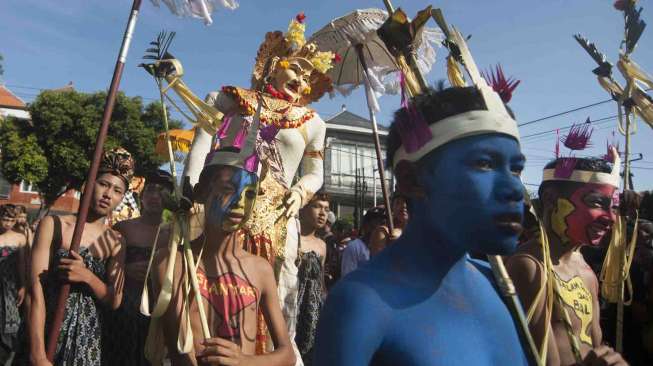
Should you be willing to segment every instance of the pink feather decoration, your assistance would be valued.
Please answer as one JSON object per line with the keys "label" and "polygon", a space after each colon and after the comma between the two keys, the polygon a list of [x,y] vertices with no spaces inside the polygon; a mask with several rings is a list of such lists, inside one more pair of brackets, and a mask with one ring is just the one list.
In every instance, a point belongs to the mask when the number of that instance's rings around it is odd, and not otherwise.
{"label": "pink feather decoration", "polygon": [[573,172],[576,165],[577,159],[574,157],[567,157],[565,158],[561,158],[556,165],[554,172],[554,178],[569,178]]}
{"label": "pink feather decoration", "polygon": [[571,150],[583,150],[588,147],[591,146],[590,141],[591,136],[593,132],[593,128],[589,118],[587,118],[586,122],[578,125],[574,124],[569,131],[569,132],[563,139],[563,144]]}
{"label": "pink feather decoration", "polygon": [[227,135],[227,131],[229,128],[234,115],[234,113],[229,113],[223,117],[222,124],[216,134],[219,140],[220,139],[224,139]]}
{"label": "pink feather decoration", "polygon": [[244,169],[249,172],[252,173],[256,173],[258,169],[259,158],[256,152],[255,152],[247,158],[245,159],[244,164]]}
{"label": "pink feather decoration", "polygon": [[504,73],[500,64],[498,64],[493,71],[492,69],[486,73],[482,73],[482,77],[487,81],[496,93],[498,93],[503,102],[507,103],[511,100],[513,92],[520,83],[522,81],[511,78],[506,78]]}
{"label": "pink feather decoration", "polygon": [[408,118],[401,119],[398,121],[399,127],[398,129],[403,146],[407,153],[411,153],[416,151],[432,139],[432,133],[422,113],[416,109],[414,105],[410,103],[405,86],[405,77],[403,73],[400,74],[401,96],[401,105],[406,111],[408,115]]}

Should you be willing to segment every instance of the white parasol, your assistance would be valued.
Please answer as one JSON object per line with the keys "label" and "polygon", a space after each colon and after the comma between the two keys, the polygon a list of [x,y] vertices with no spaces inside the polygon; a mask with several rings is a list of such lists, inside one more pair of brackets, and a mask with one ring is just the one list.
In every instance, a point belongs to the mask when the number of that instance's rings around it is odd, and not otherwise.
{"label": "white parasol", "polygon": [[[309,41],[316,44],[320,50],[331,51],[341,56],[341,62],[336,64],[329,72],[336,89],[345,96],[350,94],[353,89],[365,82],[365,73],[361,65],[356,47],[358,45],[362,46],[362,54],[368,67],[370,85],[375,92],[380,94],[389,93],[394,94],[399,91],[399,84],[395,72],[399,70],[395,58],[379,37],[376,32],[387,19],[389,14],[385,11],[375,8],[354,11],[342,17],[337,18],[312,35]],[[422,27],[416,37],[415,54],[418,67],[422,75],[426,75],[430,70],[436,59],[436,49],[445,37],[437,28]]]}
{"label": "white parasol", "polygon": [[[320,50],[334,52],[342,58],[329,72],[335,87],[340,93],[346,96],[355,88],[361,84],[365,85],[368,108],[372,127],[378,168],[390,232],[394,231],[388,190],[386,186],[385,172],[379,139],[375,113],[379,110],[377,95],[385,93],[396,93],[400,89],[397,75],[393,78],[388,75],[401,70],[394,56],[376,33],[388,18],[388,13],[380,9],[372,9],[357,10],[342,17],[333,20],[319,31],[312,35],[309,42],[314,43]],[[427,74],[436,59],[435,46],[444,39],[442,32],[432,28],[421,27],[415,36],[413,45],[415,61],[422,75]]]}

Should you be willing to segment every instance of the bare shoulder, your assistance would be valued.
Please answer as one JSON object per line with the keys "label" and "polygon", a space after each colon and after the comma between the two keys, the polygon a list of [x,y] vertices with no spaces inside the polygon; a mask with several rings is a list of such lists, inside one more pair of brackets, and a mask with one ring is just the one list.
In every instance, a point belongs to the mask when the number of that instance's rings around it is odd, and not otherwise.
{"label": "bare shoulder", "polygon": [[70,225],[74,226],[76,222],[76,216],[74,215],[57,215],[62,224],[63,225],[70,226]]}
{"label": "bare shoulder", "polygon": [[536,250],[535,246],[539,243],[528,242],[522,245],[517,252],[506,260],[506,267],[511,277],[521,283],[535,283],[539,285],[540,282],[543,277],[543,266],[541,250]]}
{"label": "bare shoulder", "polygon": [[262,257],[251,254],[251,253],[246,252],[243,254],[238,256],[238,259],[243,262],[244,266],[247,271],[252,271],[260,275],[266,275],[273,272],[272,267],[268,261]]}

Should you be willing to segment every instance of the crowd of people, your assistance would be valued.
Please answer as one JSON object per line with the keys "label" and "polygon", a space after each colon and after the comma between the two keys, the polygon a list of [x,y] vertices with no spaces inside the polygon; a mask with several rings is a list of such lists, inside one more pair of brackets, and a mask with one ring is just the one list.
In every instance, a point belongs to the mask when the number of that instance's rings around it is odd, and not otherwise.
{"label": "crowd of people", "polygon": [[[129,192],[137,161],[122,147],[104,151],[96,180],[89,183],[90,207],[81,233],[75,231],[81,215],[47,215],[31,230],[24,206],[0,205],[0,306],[1,346],[0,363],[23,365],[264,365],[268,366],[447,365],[653,365],[653,219],[649,195],[626,190],[620,194],[620,157],[614,145],[600,158],[556,155],[544,168],[537,197],[528,197],[520,177],[525,161],[516,120],[499,87],[491,86],[480,76],[462,35],[456,32],[446,41],[460,52],[449,60],[468,69],[470,86],[428,87],[402,102],[389,129],[386,159],[397,181],[388,206],[369,207],[358,229],[335,216],[323,187],[325,123],[308,105],[331,89],[327,72],[338,58],[304,39],[303,13],[292,20],[287,33],[269,32],[258,51],[251,89],[227,86],[206,96],[212,113],[221,114],[220,125],[197,127],[181,181],[161,169],[147,175],[139,199],[141,216],[114,223],[113,214]],[[623,265],[616,250],[637,235],[626,298],[620,298],[618,277]],[[162,58],[147,70],[180,89],[181,62]],[[572,127],[567,137],[576,148],[589,142],[585,129]],[[622,334],[611,334],[622,318],[615,319],[614,302],[626,302]],[[68,296],[59,300],[64,284],[71,287]],[[614,351],[623,333],[623,352]]]}
{"label": "crowd of people", "polygon": [[[203,232],[191,243],[198,262],[197,273],[209,323],[215,337],[204,340],[197,304],[184,305],[184,265],[177,266],[171,278],[171,305],[159,323],[168,352],[159,354],[177,364],[187,364],[189,353],[175,352],[186,331],[193,335],[196,360],[227,365],[254,355],[261,309],[274,351],[258,355],[271,364],[293,364],[293,342],[304,365],[364,364],[380,353],[407,346],[364,343],[367,337],[354,330],[369,326],[369,335],[383,338],[398,330],[382,330],[372,326],[390,308],[408,307],[421,296],[419,286],[434,286],[426,268],[437,271],[442,281],[452,281],[442,270],[458,271],[455,252],[467,253],[479,260],[464,259],[478,275],[487,276],[482,257],[488,253],[509,254],[514,244],[518,251],[505,260],[525,310],[534,308],[530,329],[536,344],[544,344],[550,364],[574,364],[575,358],[603,360],[609,364],[626,364],[621,356],[603,343],[614,344],[612,305],[601,300],[598,279],[610,240],[616,209],[628,220],[632,236],[635,209],[647,196],[628,191],[622,198],[620,207],[614,206],[615,181],[584,183],[544,178],[538,197],[525,208],[545,220],[522,219],[519,211],[500,213],[499,233],[484,232],[482,221],[473,226],[469,213],[463,219],[442,211],[436,222],[429,221],[436,210],[407,191],[397,189],[390,200],[394,231],[389,230],[384,206],[368,208],[358,231],[331,211],[329,193],[319,190],[297,214],[300,225],[297,265],[298,285],[296,335],[291,342],[281,311],[272,267],[263,259],[246,251],[248,238],[241,230],[251,214],[258,178],[238,165],[224,163],[218,149],[204,169],[193,200],[206,205]],[[163,213],[174,191],[174,178],[162,169],[148,176],[140,200],[141,216],[109,226],[111,213],[120,204],[129,187],[134,165],[129,153],[121,149],[105,152],[79,251],[69,251],[76,215],[49,215],[40,220],[35,235],[26,218],[26,207],[7,204],[0,206],[2,292],[0,312],[2,323],[2,362],[18,364],[148,365],[146,341],[153,328],[140,307],[145,282],[155,290],[145,295],[152,299],[164,290],[172,225],[163,221]],[[627,307],[624,326],[624,355],[634,366],[652,363],[653,287],[653,224],[644,209],[637,222],[637,244],[631,272],[632,304]],[[443,263],[432,263],[430,249],[415,238],[436,225],[445,225],[457,241],[489,236],[487,243],[460,248],[443,246],[435,249]],[[53,362],[46,358],[46,338],[61,283],[72,284]],[[452,212],[483,211],[482,205],[440,192],[437,203],[447,201]],[[586,158],[576,162],[575,170],[612,174],[612,165],[606,160]],[[502,341],[520,343],[504,308],[504,321],[492,333]],[[469,90],[444,89],[432,95],[455,100],[478,97]],[[508,206],[523,199],[519,182],[513,189],[497,188]],[[521,169],[518,151],[508,151],[503,163],[511,176]],[[542,284],[552,279],[562,302],[548,301],[549,293],[541,293]],[[367,299],[367,284],[378,287],[380,299]],[[489,163],[481,158],[471,169],[487,172]],[[406,327],[419,320],[418,314],[405,314]],[[342,353],[332,353],[324,343],[342,346]],[[513,361],[525,357],[519,352],[506,356]],[[548,258],[542,250],[542,240],[548,241]],[[442,190],[444,182],[433,182],[434,189]],[[186,310],[190,323],[179,322]],[[560,157],[544,169],[554,169]],[[237,300],[228,299],[232,287]],[[447,296],[456,297],[455,285]],[[154,259],[149,279],[150,256]],[[487,297],[474,300],[480,305]]]}

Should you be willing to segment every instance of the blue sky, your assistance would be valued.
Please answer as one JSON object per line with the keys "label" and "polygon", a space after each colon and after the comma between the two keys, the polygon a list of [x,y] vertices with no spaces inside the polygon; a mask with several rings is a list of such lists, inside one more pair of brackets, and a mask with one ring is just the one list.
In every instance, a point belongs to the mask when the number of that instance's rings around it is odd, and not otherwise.
{"label": "blue sky", "polygon": [[[607,0],[541,0],[519,1],[442,0],[434,4],[442,8],[449,23],[456,25],[463,33],[473,35],[469,43],[478,65],[483,69],[500,62],[507,74],[522,80],[510,104],[521,123],[606,99],[608,95],[599,87],[591,70],[596,66],[571,37],[579,32],[590,38],[614,63],[623,31],[622,17]],[[26,101],[32,100],[40,88],[59,88],[71,81],[79,91],[93,91],[107,89],[132,1],[126,0],[97,1],[79,0],[54,1],[32,0],[6,0],[0,2],[0,51],[4,58],[4,83]],[[178,32],[170,51],[182,60],[186,71],[185,81],[200,97],[225,85],[247,86],[257,48],[267,30],[285,30],[290,19],[301,10],[307,14],[307,34],[314,32],[331,20],[358,8],[383,7],[382,0],[346,0],[317,1],[284,0],[268,1],[240,0],[241,7],[233,12],[223,10],[214,14],[214,24],[207,28],[200,20],[176,18],[165,8],[155,8],[148,0],[144,2],[120,88],[129,95],[157,98],[158,94],[151,78],[137,66],[149,42],[163,29]],[[601,105],[522,127],[522,148],[528,159],[524,182],[538,184],[544,163],[552,157],[556,134],[532,135],[584,121],[587,117],[598,119],[616,114],[614,102]],[[653,149],[649,142],[653,134],[649,127],[640,122],[638,133],[633,137],[632,152],[644,154],[644,160],[633,163],[636,189],[653,189]],[[326,98],[313,105],[325,119],[336,113],[344,103],[351,112],[368,116],[362,90],[347,97]],[[653,47],[645,47],[653,42],[653,2],[639,1],[644,7],[643,18],[651,25],[642,38],[632,58],[653,74]],[[605,153],[605,142],[617,128],[614,120],[596,125],[593,140],[595,146],[582,154],[596,155]],[[382,97],[379,121],[385,125],[399,104],[397,97]],[[426,0],[395,0],[395,6],[402,6],[410,16],[428,4]],[[443,60],[446,53],[441,50],[436,64],[427,79],[433,82],[446,77]]]}

